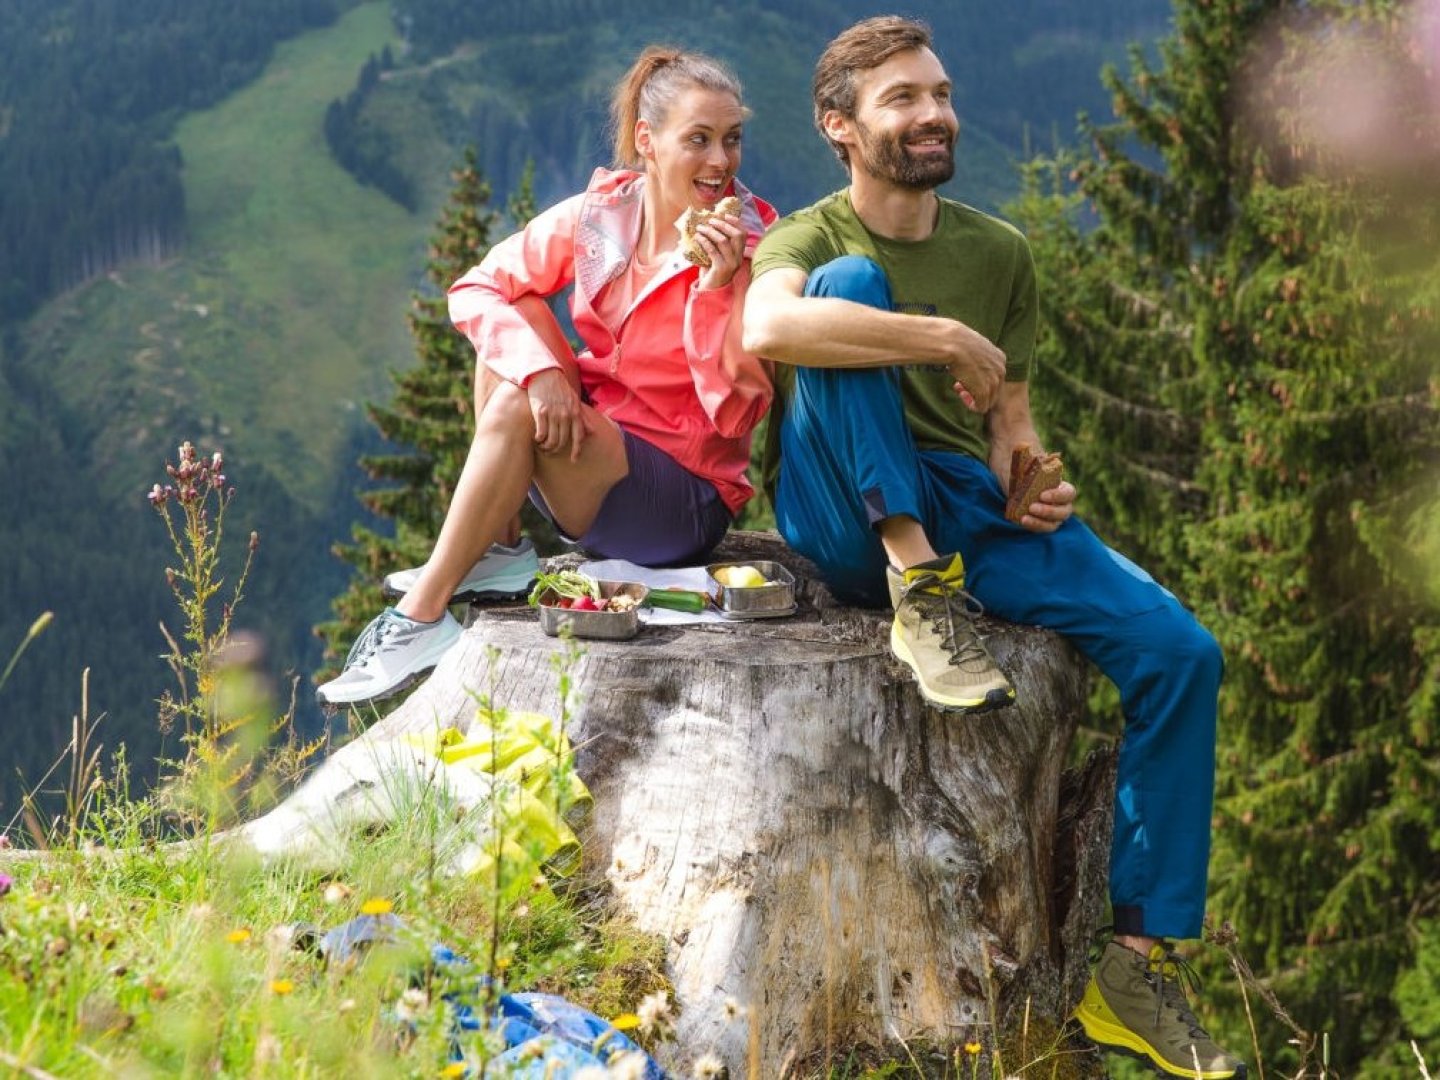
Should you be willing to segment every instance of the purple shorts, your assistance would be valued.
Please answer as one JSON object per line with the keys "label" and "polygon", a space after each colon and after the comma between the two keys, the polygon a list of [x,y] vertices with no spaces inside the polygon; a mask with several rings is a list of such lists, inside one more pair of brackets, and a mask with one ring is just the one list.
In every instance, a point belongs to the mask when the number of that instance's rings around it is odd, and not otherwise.
{"label": "purple shorts", "polygon": [[[596,557],[624,559],[652,568],[700,563],[722,538],[734,518],[712,483],[691,473],[664,452],[639,437],[622,430],[628,462],[628,475],[609,490],[590,528],[579,538],[568,538]],[[532,485],[529,500],[553,523],[556,519],[537,488]]]}

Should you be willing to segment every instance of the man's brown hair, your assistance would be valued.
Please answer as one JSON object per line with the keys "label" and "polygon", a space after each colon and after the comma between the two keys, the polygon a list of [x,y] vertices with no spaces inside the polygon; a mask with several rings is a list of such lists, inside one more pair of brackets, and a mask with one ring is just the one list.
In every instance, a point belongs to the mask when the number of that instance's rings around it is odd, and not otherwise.
{"label": "man's brown hair", "polygon": [[832,140],[823,128],[823,116],[833,109],[851,120],[857,113],[857,81],[859,74],[879,66],[897,53],[912,49],[931,48],[932,42],[931,31],[925,23],[899,16],[889,15],[869,18],[853,25],[831,41],[817,63],[812,84],[815,124],[843,164],[848,168],[848,155],[845,146]]}

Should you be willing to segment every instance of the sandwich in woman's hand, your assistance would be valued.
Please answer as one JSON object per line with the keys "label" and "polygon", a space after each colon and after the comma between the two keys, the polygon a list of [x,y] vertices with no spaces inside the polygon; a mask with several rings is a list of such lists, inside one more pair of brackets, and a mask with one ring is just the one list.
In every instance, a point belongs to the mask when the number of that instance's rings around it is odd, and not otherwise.
{"label": "sandwich in woman's hand", "polygon": [[1031,504],[1039,500],[1040,494],[1059,485],[1063,479],[1063,464],[1059,453],[1035,453],[1028,443],[1020,443],[1013,448],[1009,490],[1005,513],[1007,519],[1018,524],[1028,512]]}
{"label": "sandwich in woman's hand", "polygon": [[729,196],[721,200],[712,210],[689,208],[678,223],[681,233],[680,252],[690,262],[703,268],[707,268],[712,264],[709,255],[698,242],[696,235],[696,228],[716,215],[723,214],[739,217],[741,211],[741,204],[739,199],[733,196]]}

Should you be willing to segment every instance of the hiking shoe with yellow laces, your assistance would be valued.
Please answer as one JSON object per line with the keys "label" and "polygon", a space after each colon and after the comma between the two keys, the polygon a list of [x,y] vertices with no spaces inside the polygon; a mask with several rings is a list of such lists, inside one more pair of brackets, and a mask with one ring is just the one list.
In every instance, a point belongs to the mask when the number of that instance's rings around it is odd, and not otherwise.
{"label": "hiking shoe with yellow laces", "polygon": [[1193,989],[1199,983],[1189,966],[1164,942],[1153,945],[1147,957],[1113,940],[1106,945],[1075,1014],[1088,1038],[1103,1049],[1137,1057],[1164,1075],[1205,1080],[1227,1080],[1246,1076],[1245,1063],[1221,1049],[1213,1042],[1189,1007],[1182,979]]}
{"label": "hiking shoe with yellow laces", "polygon": [[1013,703],[1015,691],[982,644],[972,618],[981,611],[980,603],[963,590],[964,576],[962,558],[956,555],[920,564],[902,572],[887,568],[887,579],[895,612],[891,633],[891,646],[896,656],[913,670],[923,697],[944,710],[979,712]]}

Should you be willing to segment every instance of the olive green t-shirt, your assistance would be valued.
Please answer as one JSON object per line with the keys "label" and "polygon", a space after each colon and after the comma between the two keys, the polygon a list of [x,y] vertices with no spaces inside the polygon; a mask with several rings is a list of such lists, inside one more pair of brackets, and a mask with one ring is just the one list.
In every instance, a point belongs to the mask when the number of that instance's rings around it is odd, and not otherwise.
{"label": "olive green t-shirt", "polygon": [[[1037,302],[1033,261],[1026,238],[1013,226],[953,200],[941,198],[938,225],[925,241],[897,241],[873,234],[859,221],[845,189],[778,221],[763,238],[752,260],[753,278],[779,267],[797,268],[810,273],[841,255],[866,255],[883,268],[889,280],[895,311],[942,316],[963,322],[996,344],[1006,355],[1007,381],[1025,381],[1029,376],[1037,326]],[[905,413],[919,449],[959,450],[986,461],[988,454],[983,417],[966,408],[953,389],[954,379],[945,365],[907,365],[900,368]],[[778,423],[771,421],[763,471],[772,496],[778,465]],[[779,416],[795,371],[789,364],[776,364],[776,403],[771,417]]]}

